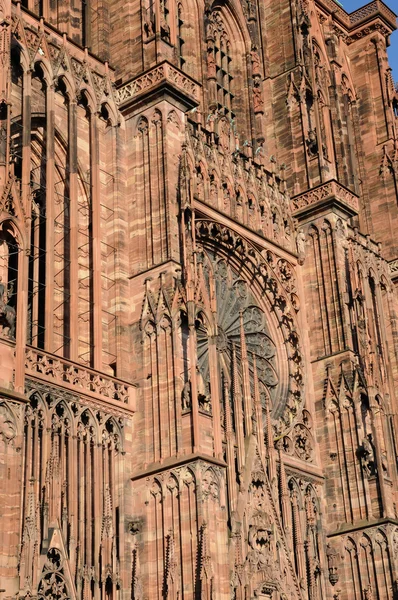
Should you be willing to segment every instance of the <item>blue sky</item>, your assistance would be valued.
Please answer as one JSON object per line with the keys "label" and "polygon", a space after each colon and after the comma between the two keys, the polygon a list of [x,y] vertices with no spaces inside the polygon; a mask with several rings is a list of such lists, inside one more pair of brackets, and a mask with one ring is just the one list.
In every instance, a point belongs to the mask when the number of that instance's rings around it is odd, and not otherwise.
{"label": "blue sky", "polygon": [[[391,44],[389,50],[389,58],[390,64],[393,69],[393,76],[396,82],[398,79],[398,31],[395,31],[391,37]],[[347,12],[351,12],[367,4],[367,0],[340,0],[344,8]],[[394,12],[398,13],[398,0],[383,0]]]}

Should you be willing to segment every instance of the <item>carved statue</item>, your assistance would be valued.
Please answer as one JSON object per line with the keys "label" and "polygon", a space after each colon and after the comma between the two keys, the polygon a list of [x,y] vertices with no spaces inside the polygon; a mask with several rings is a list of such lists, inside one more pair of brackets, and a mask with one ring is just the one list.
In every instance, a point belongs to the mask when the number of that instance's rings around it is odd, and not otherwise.
{"label": "carved statue", "polygon": [[14,308],[8,304],[9,301],[13,294],[13,281],[8,286],[4,284],[1,275],[0,278],[0,321],[3,325],[3,329],[5,327],[9,329],[8,334],[10,338],[15,338],[15,327],[16,313]]}
{"label": "carved statue", "polygon": [[375,474],[376,467],[375,460],[375,456],[372,441],[372,437],[369,433],[368,436],[364,438],[360,451],[361,463],[365,473],[369,477]]}
{"label": "carved statue", "polygon": [[204,181],[203,174],[199,166],[196,170],[196,194],[198,199],[200,200],[204,200]]}
{"label": "carved statue", "polygon": [[205,412],[211,413],[211,404],[210,397],[207,391],[206,385],[201,372],[198,365],[196,367],[197,376],[196,374],[197,380],[197,388],[198,400],[199,408]]}
{"label": "carved statue", "polygon": [[332,586],[333,586],[337,583],[339,579],[338,570],[338,566],[340,559],[339,553],[336,548],[329,544],[328,544],[326,549],[326,553],[328,562],[329,580]]}
{"label": "carved statue", "polygon": [[254,112],[257,113],[264,112],[264,101],[263,99],[261,87],[259,82],[258,81],[254,84],[253,89],[253,102]]}
{"label": "carved statue", "polygon": [[166,16],[166,9],[165,2],[166,1],[162,0],[160,8],[161,8],[161,13],[160,28],[161,38],[167,42],[170,43],[170,27],[167,21]]}
{"label": "carved statue", "polygon": [[199,407],[204,412],[211,413],[211,403],[210,398],[206,384],[203,378],[202,374],[198,365],[196,367],[197,389],[197,395]]}
{"label": "carved statue", "polygon": [[147,38],[148,38],[152,37],[155,33],[155,29],[154,16],[149,13],[149,11],[147,11],[145,19],[144,27]]}
{"label": "carved statue", "polygon": [[370,584],[369,585],[368,587],[364,589],[364,596],[365,600],[373,600],[374,597],[373,594],[372,588]]}
{"label": "carved statue", "polygon": [[247,0],[247,9],[246,11],[247,17],[249,21],[256,20],[256,14],[255,3],[251,0]]}
{"label": "carved statue", "polygon": [[2,437],[7,443],[14,438],[16,434],[16,427],[14,422],[11,416],[11,412],[7,409],[5,405],[0,405],[0,438]]}
{"label": "carved statue", "polygon": [[257,77],[261,77],[261,64],[259,55],[257,51],[257,47],[253,45],[251,52],[252,72],[253,78]]}
{"label": "carved statue", "polygon": [[296,243],[299,262],[300,266],[304,263],[305,257],[305,251],[306,237],[304,232],[301,228],[297,233]]}
{"label": "carved statue", "polygon": [[307,148],[308,154],[312,157],[316,156],[318,153],[318,143],[317,139],[316,130],[310,130],[308,133],[308,137],[306,141]]}
{"label": "carved statue", "polygon": [[215,79],[216,77],[216,63],[214,55],[214,50],[211,44],[208,45],[207,54],[207,75],[209,79]]}
{"label": "carved statue", "polygon": [[248,535],[249,551],[247,557],[247,561],[250,571],[261,571],[272,577],[272,564],[271,547],[272,529],[270,523],[269,516],[264,513],[258,513],[255,518],[255,522],[250,525]]}
{"label": "carved statue", "polygon": [[184,385],[182,393],[182,409],[185,410],[189,410],[191,407],[191,403],[192,399],[191,394],[191,382],[189,379]]}

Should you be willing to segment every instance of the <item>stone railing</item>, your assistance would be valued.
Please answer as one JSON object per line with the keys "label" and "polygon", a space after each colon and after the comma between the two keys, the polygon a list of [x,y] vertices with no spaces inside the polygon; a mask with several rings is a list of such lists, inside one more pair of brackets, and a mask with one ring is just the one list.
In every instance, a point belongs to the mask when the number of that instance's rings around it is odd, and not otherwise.
{"label": "stone railing", "polygon": [[356,213],[359,211],[358,197],[352,192],[334,180],[331,180],[304,193],[292,198],[293,210],[298,211],[320,204],[329,200],[334,199],[349,207]]}
{"label": "stone railing", "polygon": [[350,23],[350,17],[348,13],[334,0],[320,0],[320,3],[344,24],[348,27]]}
{"label": "stone railing", "polygon": [[102,399],[106,402],[129,405],[129,409],[133,411],[134,397],[134,387],[120,380],[70,361],[66,359],[28,346],[25,359],[25,367],[27,375],[44,381],[49,384],[53,384],[77,393],[98,399]]}
{"label": "stone railing", "polygon": [[355,11],[349,15],[351,27],[370,17],[379,13],[385,18],[387,22],[394,26],[396,25],[396,15],[380,0],[376,0],[364,6]]}
{"label": "stone railing", "polygon": [[389,268],[391,277],[395,280],[398,276],[398,259],[395,259],[389,263]]}
{"label": "stone railing", "polygon": [[334,0],[319,0],[317,1],[335,16],[348,30],[354,28],[364,20],[365,20],[380,13],[388,23],[394,27],[396,24],[396,15],[380,0],[375,0],[369,3],[355,11],[349,14]]}
{"label": "stone railing", "polygon": [[155,67],[122,86],[116,92],[116,100],[119,106],[132,100],[144,93],[146,93],[160,84],[164,82],[169,82],[196,100],[199,100],[199,85],[193,80],[167,62],[163,63]]}

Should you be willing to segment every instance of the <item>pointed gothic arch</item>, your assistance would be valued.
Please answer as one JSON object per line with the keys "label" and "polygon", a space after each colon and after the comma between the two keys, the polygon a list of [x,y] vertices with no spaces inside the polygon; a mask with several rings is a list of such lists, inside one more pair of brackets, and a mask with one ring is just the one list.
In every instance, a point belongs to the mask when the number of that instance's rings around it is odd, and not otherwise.
{"label": "pointed gothic arch", "polygon": [[247,58],[250,48],[247,44],[246,27],[241,25],[244,20],[240,20],[240,11],[236,12],[236,6],[229,3],[221,5],[215,1],[206,19],[207,67],[207,76],[209,80],[209,91],[207,101],[210,111],[222,117],[226,117],[232,125],[237,121],[239,133],[248,136],[249,128],[249,107],[247,70]]}
{"label": "pointed gothic arch", "polygon": [[192,77],[198,78],[198,72],[200,73],[202,65],[200,59],[202,52],[201,42],[202,38],[202,33],[200,26],[200,13],[202,6],[198,6],[198,2],[194,0],[176,0],[175,9],[175,38],[174,42],[176,49],[178,67]]}

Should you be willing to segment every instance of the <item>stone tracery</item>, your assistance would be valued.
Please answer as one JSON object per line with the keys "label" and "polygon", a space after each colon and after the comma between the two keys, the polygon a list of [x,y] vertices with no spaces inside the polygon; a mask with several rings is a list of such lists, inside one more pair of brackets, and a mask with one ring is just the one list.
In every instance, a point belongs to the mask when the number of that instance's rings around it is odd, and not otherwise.
{"label": "stone tracery", "polygon": [[[237,358],[241,363],[241,324],[243,326],[250,364],[255,359],[260,380],[266,385],[272,397],[275,398],[278,381],[278,376],[276,368],[276,349],[268,331],[265,314],[258,306],[253,297],[246,282],[237,275],[227,264],[223,259],[213,264],[215,284],[215,299],[218,317],[217,326],[216,346],[220,357],[220,367],[225,374],[231,374],[232,347],[235,347]],[[206,331],[201,325],[197,330],[198,360],[205,382],[209,377],[208,336]],[[204,267],[205,274],[206,278],[206,267]]]}
{"label": "stone tracery", "polygon": [[[227,228],[200,219],[196,223],[196,235],[212,257],[213,266],[207,277],[213,272],[214,295],[221,299],[220,321],[221,331],[228,334],[232,346],[240,334],[238,326],[238,316],[243,307],[242,313],[246,342],[250,347],[249,355],[255,355],[260,377],[272,399],[278,393],[278,401],[273,408],[273,417],[280,419],[277,428],[279,436],[296,418],[303,400],[302,358],[299,343],[299,333],[296,323],[296,313],[299,309],[296,302],[293,271],[291,266],[284,260],[276,261],[272,253],[268,253],[267,261],[245,240]],[[260,308],[251,291],[243,285],[252,272],[257,274],[257,281],[261,281],[265,296],[269,302],[267,309],[271,308],[278,319],[283,333],[287,340],[291,381],[288,388],[278,372],[275,343],[270,336],[264,310]],[[199,350],[203,355],[202,373],[207,376],[206,358],[206,343],[204,334],[199,330]],[[214,241],[218,241],[219,247],[216,254],[212,254]],[[240,266],[240,259],[245,256],[244,270]],[[224,252],[229,257],[230,265],[223,257]],[[279,358],[279,370],[283,364],[283,359]],[[236,275],[239,268],[245,275]],[[223,334],[218,341],[225,340]],[[280,381],[280,392],[278,387]]]}

